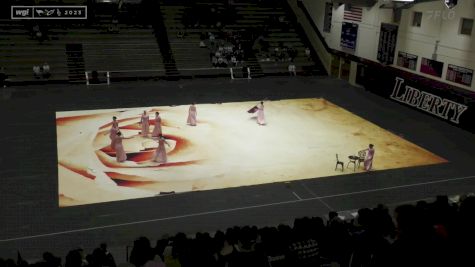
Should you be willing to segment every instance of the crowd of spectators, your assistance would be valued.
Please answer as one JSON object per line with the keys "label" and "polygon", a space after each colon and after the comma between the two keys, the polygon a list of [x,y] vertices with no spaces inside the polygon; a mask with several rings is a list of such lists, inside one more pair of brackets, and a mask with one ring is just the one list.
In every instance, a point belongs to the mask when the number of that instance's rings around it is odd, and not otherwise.
{"label": "crowd of spectators", "polygon": [[269,42],[265,40],[263,36],[260,36],[256,41],[257,48],[256,49],[262,61],[288,62],[293,62],[298,55],[298,51],[291,45],[286,45],[282,42],[279,42],[277,46],[271,48]]}
{"label": "crowd of spectators", "polygon": [[254,226],[232,227],[223,232],[219,231],[212,236],[208,233],[197,233],[194,238],[188,238],[184,233],[179,233],[175,237],[158,240],[155,247],[151,247],[149,239],[143,237],[137,240],[131,255],[131,263],[138,267],[146,265],[148,261],[158,258],[166,266],[229,266],[290,266],[320,266],[325,263],[335,262],[340,266],[360,267],[365,266],[470,266],[465,264],[475,262],[473,241],[475,237],[475,195],[463,197],[457,204],[451,204],[446,196],[438,196],[434,202],[419,201],[416,205],[403,205],[396,208],[393,217],[385,206],[379,205],[374,209],[365,208],[358,210],[357,216],[352,219],[344,219],[335,212],[330,212],[326,221],[319,217],[295,219],[293,227],[285,225],[260,228]]}
{"label": "crowd of spectators", "polygon": [[[460,201],[453,203],[445,196],[438,196],[434,202],[419,201],[414,205],[407,204],[397,207],[392,217],[387,207],[380,205],[372,209],[366,208],[358,210],[357,217],[345,218],[334,212],[329,212],[327,220],[320,217],[308,217],[296,219],[292,227],[284,224],[275,227],[235,226],[213,234],[205,233],[196,233],[192,239],[183,233],[159,239],[153,247],[148,237],[141,237],[136,240],[130,255],[130,264],[137,267],[205,266],[210,267],[265,267],[269,266],[314,267],[332,263],[337,266],[364,267],[428,266],[432,267],[445,266],[472,266],[475,261],[474,249],[475,227],[475,195],[461,196]],[[65,267],[97,267],[104,266],[115,267],[115,261],[105,245],[101,246],[85,257],[82,249],[71,250],[66,257]],[[49,253],[45,253],[42,261],[31,265],[42,267],[62,267],[61,260]],[[19,259],[16,263],[12,260],[0,260],[0,267],[25,267],[29,264]]]}
{"label": "crowd of spectators", "polygon": [[204,48],[208,48],[210,52],[210,60],[214,68],[215,67],[236,67],[242,64],[245,58],[244,54],[244,50],[241,41],[241,34],[237,31],[223,31],[216,34],[210,32],[206,33],[202,33],[200,39],[200,47]]}
{"label": "crowd of spectators", "polygon": [[0,267],[64,267],[117,267],[116,263],[112,254],[108,251],[106,243],[102,243],[98,248],[94,249],[92,253],[86,255],[83,249],[81,248],[74,249],[68,252],[63,263],[61,258],[54,255],[50,252],[43,252],[42,259],[33,263],[29,263],[23,259],[20,252],[18,252],[18,256],[16,261],[12,259],[7,259],[5,260],[0,258]]}

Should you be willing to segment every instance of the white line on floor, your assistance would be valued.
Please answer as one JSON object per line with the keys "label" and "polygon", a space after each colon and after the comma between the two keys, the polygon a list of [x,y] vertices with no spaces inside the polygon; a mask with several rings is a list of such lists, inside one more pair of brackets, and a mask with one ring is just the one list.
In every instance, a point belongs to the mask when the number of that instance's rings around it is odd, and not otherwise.
{"label": "white line on floor", "polygon": [[292,192],[295,197],[299,200],[303,200],[302,199],[297,193],[293,192]]}
{"label": "white line on floor", "polygon": [[327,198],[346,196],[381,191],[404,188],[433,184],[471,179],[475,178],[475,176],[465,176],[456,178],[439,180],[427,182],[418,183],[396,186],[373,189],[337,194],[318,197],[315,197],[298,200],[293,200],[264,204],[255,205],[243,207],[226,209],[211,211],[187,214],[185,215],[172,216],[168,217],[124,223],[107,225],[85,228],[57,232],[42,234],[10,238],[0,240],[0,242],[5,242],[37,238],[51,236],[81,232],[103,229],[125,226],[146,223],[170,220],[177,219],[221,213],[237,211],[258,208],[281,205],[306,201],[319,200]]}
{"label": "white line on floor", "polygon": [[322,200],[324,199],[318,198],[318,197],[305,183],[301,182],[300,185],[315,198],[319,200],[321,203],[327,207],[329,211],[334,211],[334,209],[324,201]]}

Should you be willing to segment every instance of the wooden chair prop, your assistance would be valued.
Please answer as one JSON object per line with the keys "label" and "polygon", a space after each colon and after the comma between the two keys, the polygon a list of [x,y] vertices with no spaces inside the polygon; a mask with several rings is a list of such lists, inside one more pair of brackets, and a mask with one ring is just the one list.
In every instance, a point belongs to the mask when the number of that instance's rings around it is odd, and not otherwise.
{"label": "wooden chair prop", "polygon": [[366,157],[366,150],[360,150],[362,151],[358,151],[358,159],[357,161],[358,165],[357,167],[359,168],[361,163],[363,163],[364,166],[364,162]]}
{"label": "wooden chair prop", "polygon": [[350,155],[349,157],[348,155],[349,161],[347,165],[347,169],[351,163],[354,165],[354,171],[356,171],[356,163],[358,159],[358,156],[352,155]]}
{"label": "wooden chair prop", "polygon": [[337,170],[339,164],[340,166],[341,164],[342,173],[344,169],[344,163],[341,161],[339,161],[338,154],[336,154],[336,163],[335,170]]}

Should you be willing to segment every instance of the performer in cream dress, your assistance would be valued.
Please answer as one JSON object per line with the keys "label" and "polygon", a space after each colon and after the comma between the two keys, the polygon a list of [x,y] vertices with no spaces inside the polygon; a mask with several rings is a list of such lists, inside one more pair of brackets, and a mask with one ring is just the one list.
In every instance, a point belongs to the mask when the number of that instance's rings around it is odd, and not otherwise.
{"label": "performer in cream dress", "polygon": [[166,143],[169,147],[170,146],[169,144],[163,136],[164,135],[160,134],[158,140],[158,146],[156,150],[155,155],[153,159],[154,162],[162,163],[166,163],[167,162],[167,158],[165,146]]}
{"label": "performer in cream dress", "polygon": [[117,132],[117,135],[115,139],[115,144],[116,158],[117,162],[122,162],[126,161],[127,157],[122,142],[123,139],[129,139],[122,136],[121,131]]}
{"label": "performer in cream dress", "polygon": [[159,112],[155,112],[155,125],[152,133],[152,137],[158,137],[161,133],[162,135],[161,121],[161,117],[159,116]]}
{"label": "performer in cream dress", "polygon": [[147,111],[144,111],[141,117],[140,123],[142,127],[142,135],[143,137],[147,137],[149,132],[149,117],[146,112]]}
{"label": "performer in cream dress", "polygon": [[197,114],[197,110],[195,104],[196,103],[192,103],[192,104],[189,108],[189,112],[188,116],[187,123],[188,124],[192,126],[196,126],[196,124],[197,118],[196,120]]}
{"label": "performer in cream dress", "polygon": [[263,101],[261,101],[260,104],[257,105],[258,110],[257,111],[257,123],[260,125],[265,125],[266,123],[264,113],[264,108]]}
{"label": "performer in cream dress", "polygon": [[366,171],[370,171],[372,169],[372,165],[373,159],[375,153],[374,146],[373,144],[369,144],[369,148],[367,150],[366,148],[367,152],[366,158],[364,162],[364,168]]}
{"label": "performer in cream dress", "polygon": [[109,132],[109,137],[111,141],[111,145],[110,145],[112,150],[115,150],[115,140],[117,136],[118,131],[119,133],[119,129],[118,122],[115,120],[117,119],[115,116],[113,117],[112,126]]}

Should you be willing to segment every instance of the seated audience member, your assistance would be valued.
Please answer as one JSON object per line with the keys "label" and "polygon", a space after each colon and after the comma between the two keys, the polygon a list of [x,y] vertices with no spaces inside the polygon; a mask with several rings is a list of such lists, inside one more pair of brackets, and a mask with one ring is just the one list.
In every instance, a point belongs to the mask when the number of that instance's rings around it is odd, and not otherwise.
{"label": "seated audience member", "polygon": [[98,84],[100,83],[99,76],[98,72],[94,70],[93,72],[92,70],[90,81],[91,84]]}
{"label": "seated audience member", "polygon": [[82,267],[88,265],[88,264],[84,257],[83,250],[81,249],[76,249],[69,251],[67,255],[66,256],[65,263],[65,267]]}
{"label": "seated audience member", "polygon": [[154,254],[152,259],[148,260],[143,267],[166,267],[166,266],[162,259],[158,254]]}
{"label": "seated audience member", "polygon": [[61,258],[57,257],[55,257],[52,253],[48,252],[44,252],[43,255],[43,257],[44,267],[61,267]]}
{"label": "seated audience member", "polygon": [[435,229],[426,216],[416,207],[412,205],[403,205],[396,208],[395,212],[398,234],[396,240],[391,246],[389,255],[385,266],[442,266],[451,266],[444,263],[446,259],[447,250],[445,250],[443,244],[436,236]]}
{"label": "seated audience member", "polygon": [[287,257],[289,262],[291,266],[307,267],[320,266],[320,248],[318,242],[312,237],[308,234],[311,232],[311,222],[309,218],[302,218],[294,220],[294,226],[291,243],[290,243]]}
{"label": "seated audience member", "polygon": [[33,68],[33,73],[35,78],[39,79],[41,76],[41,71],[40,66],[36,65],[34,65]]}
{"label": "seated audience member", "polygon": [[99,248],[97,248],[93,251],[93,255],[96,262],[99,266],[106,267],[116,267],[116,265],[115,260],[113,256],[107,249],[107,245],[106,243],[102,243]]}
{"label": "seated audience member", "polygon": [[312,57],[311,59],[311,52],[309,48],[307,46],[305,49],[305,54],[308,60],[311,61]]}
{"label": "seated audience member", "polygon": [[137,267],[142,267],[145,263],[151,259],[153,259],[154,253],[153,249],[151,247],[149,239],[145,237],[141,237],[134,241],[134,245],[131,252],[130,257],[130,262],[136,266]]}
{"label": "seated audience member", "polygon": [[211,46],[214,46],[215,39],[215,35],[212,33],[210,32],[208,33],[209,37],[209,41]]}
{"label": "seated audience member", "polygon": [[185,35],[184,31],[181,29],[179,30],[178,30],[176,34],[177,36],[177,38],[183,39]]}

